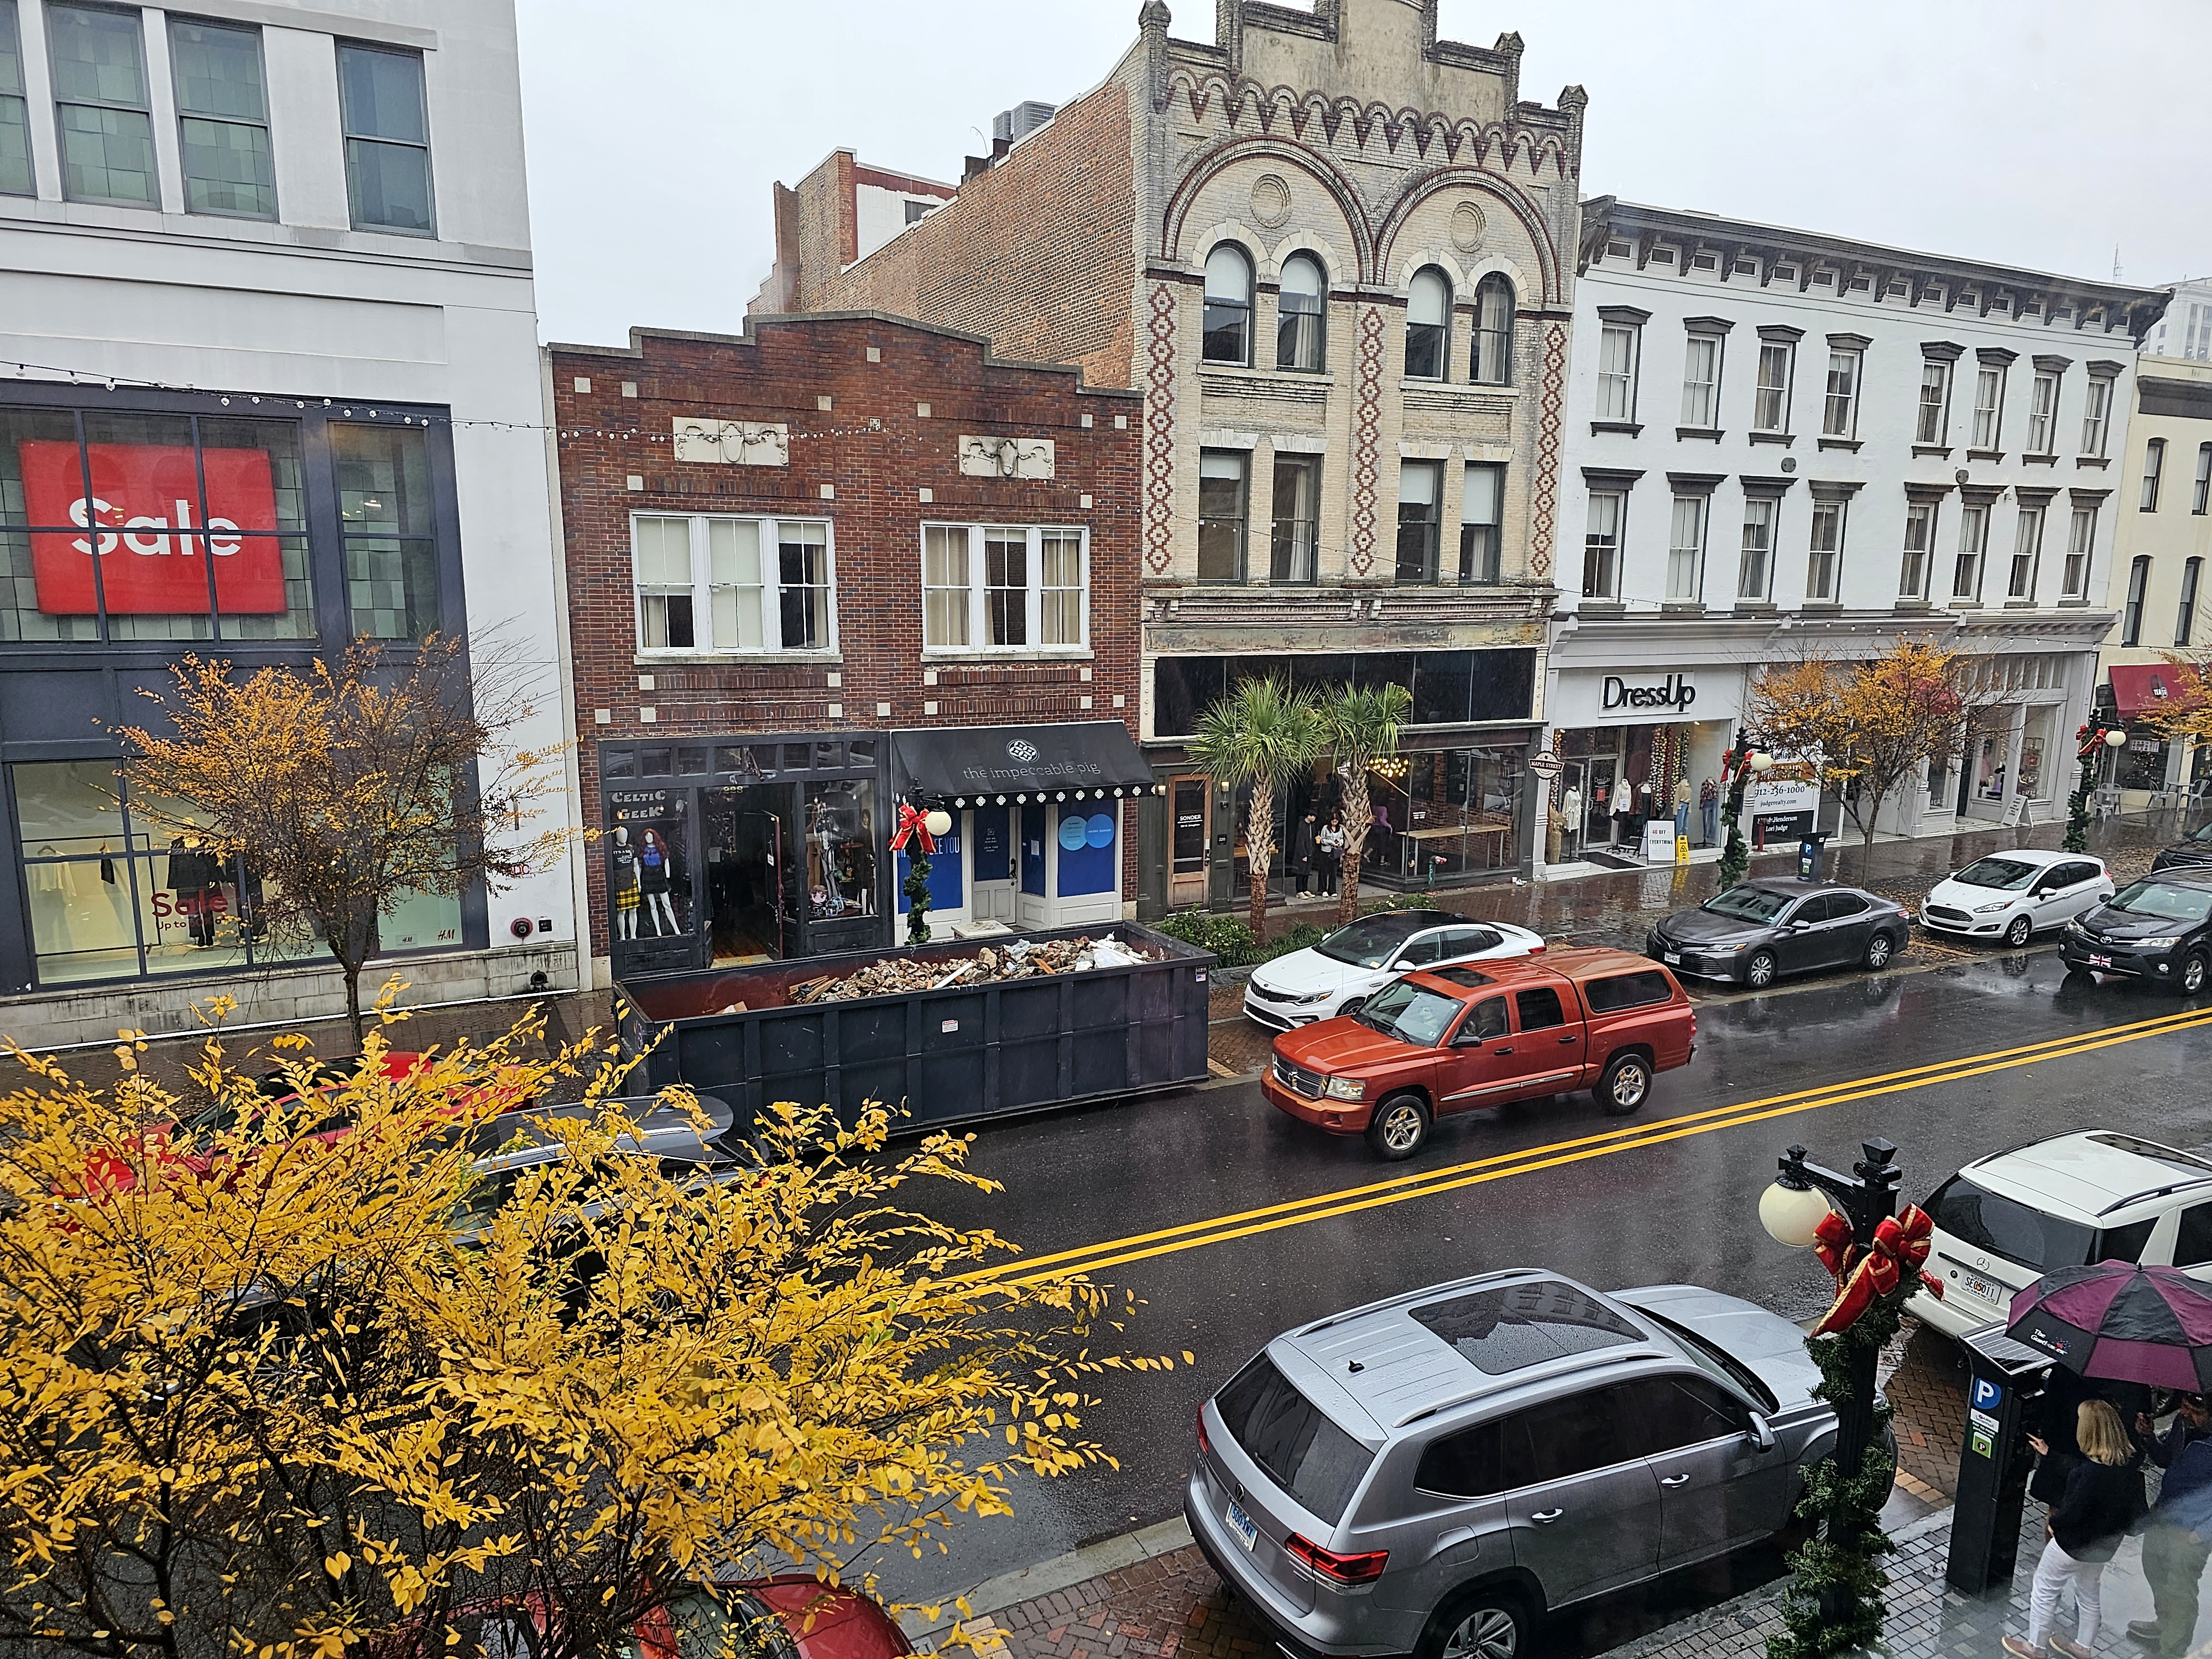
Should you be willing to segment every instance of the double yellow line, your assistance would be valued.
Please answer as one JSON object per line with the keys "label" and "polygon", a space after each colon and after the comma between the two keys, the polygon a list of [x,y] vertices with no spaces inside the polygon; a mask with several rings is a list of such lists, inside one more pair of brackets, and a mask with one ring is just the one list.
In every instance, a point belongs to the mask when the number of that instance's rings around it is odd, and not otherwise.
{"label": "double yellow line", "polygon": [[1133,1261],[1162,1256],[1652,1146],[1831,1106],[1954,1082],[2212,1024],[2212,1010],[2188,1012],[1786,1093],[1478,1159],[1035,1257],[1009,1261],[979,1277],[1023,1286],[1078,1274],[1094,1274]]}

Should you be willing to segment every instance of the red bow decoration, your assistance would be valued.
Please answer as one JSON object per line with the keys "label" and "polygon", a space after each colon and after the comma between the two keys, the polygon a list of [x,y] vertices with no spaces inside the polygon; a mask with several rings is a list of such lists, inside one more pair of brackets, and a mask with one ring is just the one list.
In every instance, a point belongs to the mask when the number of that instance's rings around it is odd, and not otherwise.
{"label": "red bow decoration", "polygon": [[2093,736],[2089,727],[2084,726],[2077,734],[2077,738],[2082,739],[2077,753],[2080,759],[2087,761],[2104,744],[2107,733],[2106,728],[2098,727]]}
{"label": "red bow decoration", "polygon": [[897,830],[889,842],[890,850],[901,851],[906,848],[910,837],[918,840],[920,853],[933,856],[937,851],[936,843],[927,825],[927,815],[909,804],[902,802],[899,805]]}
{"label": "red bow decoration", "polygon": [[[1816,1336],[1838,1333],[1857,1322],[1876,1296],[1887,1294],[1897,1288],[1906,1264],[1919,1269],[1929,1255],[1933,1223],[1920,1207],[1908,1203],[1899,1215],[1884,1218],[1876,1227],[1872,1244],[1863,1253],[1852,1243],[1852,1230],[1843,1216],[1832,1212],[1822,1219],[1816,1231],[1814,1252],[1837,1281],[1838,1291],[1833,1304],[1812,1333]],[[1939,1299],[1943,1291],[1940,1281],[1924,1278],[1920,1284]]]}

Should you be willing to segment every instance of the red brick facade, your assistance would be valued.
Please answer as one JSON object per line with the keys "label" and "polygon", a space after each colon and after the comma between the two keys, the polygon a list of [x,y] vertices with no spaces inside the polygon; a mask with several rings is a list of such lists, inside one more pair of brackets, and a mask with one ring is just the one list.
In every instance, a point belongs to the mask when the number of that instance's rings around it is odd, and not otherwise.
{"label": "red brick facade", "polygon": [[[795,732],[860,734],[927,726],[1123,720],[1133,734],[1138,716],[1137,561],[1139,400],[1131,393],[1085,387],[1077,370],[1000,364],[979,339],[874,314],[756,319],[744,337],[634,331],[629,349],[550,346],[584,818],[600,828],[599,742]],[[631,515],[763,512],[828,520],[833,525],[837,652],[834,659],[747,661],[741,653],[690,658],[639,651]],[[1077,655],[1007,651],[978,661],[923,660],[921,526],[944,521],[1083,526],[1089,531],[1089,653]],[[679,419],[783,424],[788,430],[787,465],[753,465],[678,461],[672,435]],[[963,476],[957,453],[963,434],[1052,439],[1054,476],[1039,480]],[[603,860],[592,865],[594,955],[608,953]],[[1134,894],[1133,824],[1123,844],[1123,893]]]}

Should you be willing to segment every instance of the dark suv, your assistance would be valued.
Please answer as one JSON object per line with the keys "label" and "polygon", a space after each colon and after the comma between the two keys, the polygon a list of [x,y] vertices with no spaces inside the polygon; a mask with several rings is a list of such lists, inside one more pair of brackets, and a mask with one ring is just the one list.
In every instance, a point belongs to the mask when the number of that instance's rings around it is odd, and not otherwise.
{"label": "dark suv", "polygon": [[2152,873],[2160,873],[2171,870],[2200,873],[2212,869],[2212,822],[2209,822],[2177,842],[2163,849],[2156,855],[2152,866]]}

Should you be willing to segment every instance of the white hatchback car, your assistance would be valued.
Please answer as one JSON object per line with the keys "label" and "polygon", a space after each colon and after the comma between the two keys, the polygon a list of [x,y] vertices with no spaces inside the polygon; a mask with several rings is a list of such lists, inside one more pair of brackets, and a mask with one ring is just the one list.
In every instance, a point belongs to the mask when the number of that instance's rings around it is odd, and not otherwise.
{"label": "white hatchback car", "polygon": [[1285,1031],[1323,1019],[1350,1014],[1394,978],[1413,969],[1535,954],[1547,948],[1541,934],[1504,922],[1477,922],[1447,911],[1413,909],[1373,913],[1338,929],[1315,946],[1287,953],[1255,969],[1248,982],[1243,1006],[1246,1015],[1273,1030]]}
{"label": "white hatchback car", "polygon": [[2100,860],[2092,855],[2046,849],[2025,848],[1987,855],[1935,885],[1921,905],[1919,920],[1933,932],[1997,940],[2015,948],[2025,945],[2034,933],[2056,929],[2112,896],[2116,885]]}
{"label": "white hatchback car", "polygon": [[1936,1225],[1925,1273],[1942,1283],[1942,1300],[1917,1291],[1908,1306],[1923,1322],[1953,1336],[2008,1317],[2013,1295],[2051,1269],[2113,1261],[2181,1267],[2193,1277],[2212,1279],[2212,1162],[2124,1133],[2099,1130],[2064,1134],[1983,1158],[1947,1180],[1923,1206]]}

